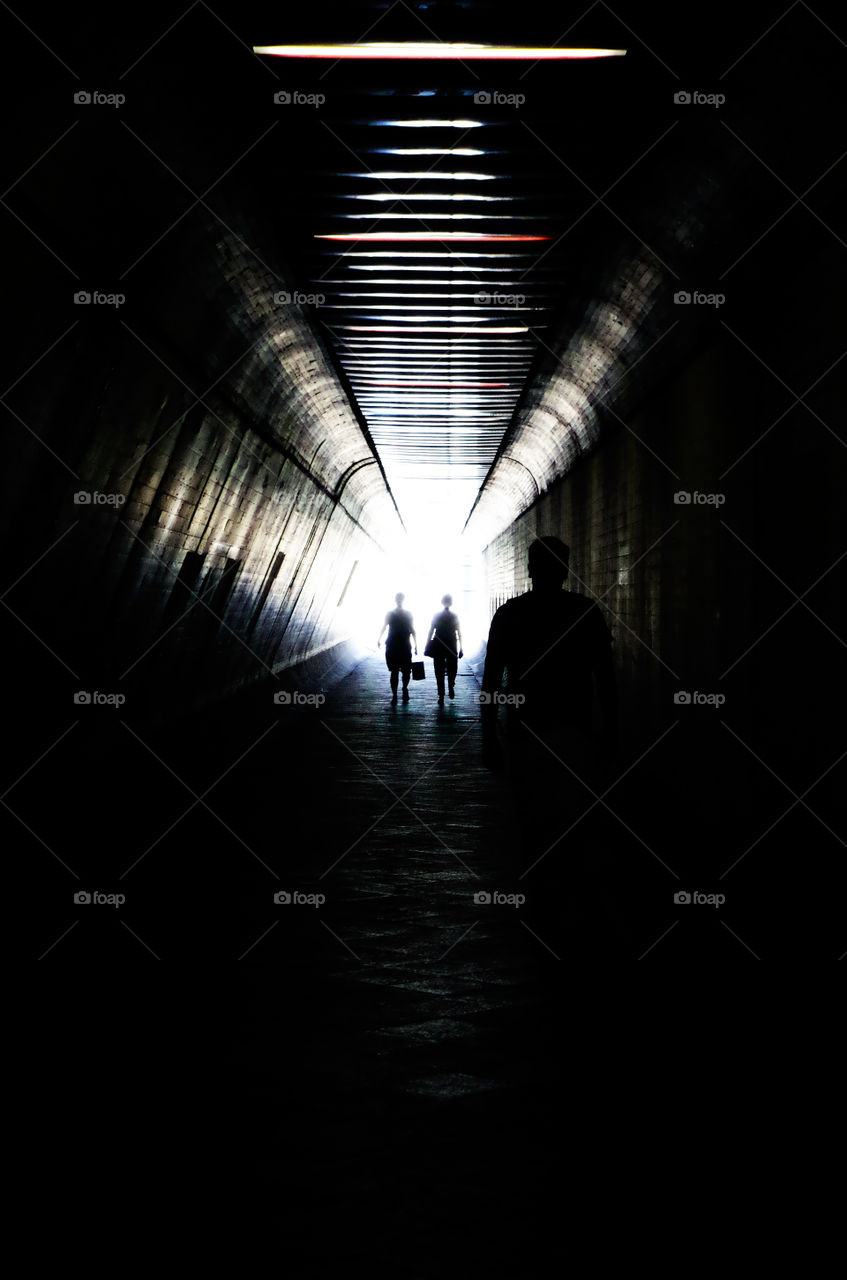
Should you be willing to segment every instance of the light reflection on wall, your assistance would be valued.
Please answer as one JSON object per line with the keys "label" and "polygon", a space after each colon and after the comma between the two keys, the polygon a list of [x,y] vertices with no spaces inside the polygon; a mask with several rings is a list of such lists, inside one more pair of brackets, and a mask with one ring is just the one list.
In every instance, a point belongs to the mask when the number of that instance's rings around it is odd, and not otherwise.
{"label": "light reflection on wall", "polygon": [[476,505],[469,528],[481,542],[488,542],[514,520],[576,462],[580,455],[596,445],[600,432],[600,409],[607,396],[612,403],[612,394],[645,352],[638,349],[638,337],[665,277],[656,261],[645,254],[626,261],[608,287],[606,298],[598,299],[577,332],[563,331],[544,342],[547,352],[555,357],[555,366],[540,373],[515,418],[507,444],[490,475]]}

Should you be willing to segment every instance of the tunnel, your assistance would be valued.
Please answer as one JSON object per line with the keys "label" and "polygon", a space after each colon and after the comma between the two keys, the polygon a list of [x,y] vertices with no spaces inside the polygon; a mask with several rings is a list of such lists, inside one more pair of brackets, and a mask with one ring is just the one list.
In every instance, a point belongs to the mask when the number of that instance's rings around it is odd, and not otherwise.
{"label": "tunnel", "polygon": [[[258,1182],[287,1190],[314,1226],[305,1186],[317,1172],[364,1204],[386,1150],[419,1153],[405,1188],[445,1233],[456,1197],[473,1213],[491,1212],[486,1168],[497,1160],[493,1131],[530,1114],[532,1168],[554,1168],[542,1131],[561,1132],[562,1017],[575,992],[632,962],[706,975],[769,960],[799,966],[844,958],[843,700],[844,614],[844,26],[806,5],[715,6],[697,23],[661,6],[462,3],[204,4],[87,12],[42,23],[5,8],[8,101],[3,204],[7,289],[2,510],[7,550],[3,610],[11,714],[3,800],[8,850],[35,884],[24,950],[46,970],[146,975],[159,964],[217,975],[238,996],[231,1040],[247,1098],[242,1127]],[[494,613],[535,588],[529,550],[542,537],[566,546],[565,585],[608,633],[616,697],[616,749],[596,782],[574,789],[574,772],[556,755],[545,801],[558,825],[545,865],[589,868],[567,911],[513,857],[523,834],[508,770],[488,767],[481,731],[494,694],[485,670]],[[395,703],[379,631],[403,592],[423,675]],[[441,699],[425,642],[446,593],[462,626],[455,686]],[[319,1158],[298,1127],[295,1158],[310,1175],[287,1183],[284,1111],[293,1093],[336,1154]],[[597,676],[558,635],[544,658],[551,688],[595,690]],[[429,1237],[399,1192],[384,1248]]]}

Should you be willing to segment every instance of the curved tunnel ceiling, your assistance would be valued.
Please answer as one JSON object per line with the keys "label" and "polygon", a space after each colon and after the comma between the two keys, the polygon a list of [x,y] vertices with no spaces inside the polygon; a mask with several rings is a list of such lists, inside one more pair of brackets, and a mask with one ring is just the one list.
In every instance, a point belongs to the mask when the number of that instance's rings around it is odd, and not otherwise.
{"label": "curved tunnel ceiling", "polygon": [[[409,532],[466,532],[483,547],[598,442],[605,428],[636,411],[682,355],[703,340],[705,314],[678,316],[673,291],[710,280],[731,236],[745,238],[770,198],[749,148],[704,116],[686,115],[674,107],[675,74],[640,42],[625,52],[627,28],[609,12],[587,14],[574,47],[609,51],[615,56],[537,59],[515,52],[517,28],[537,53],[542,20],[525,11],[490,29],[510,56],[452,56],[420,48],[404,57],[401,41],[421,41],[421,31],[397,10],[404,34],[394,47],[343,57],[343,32],[322,31],[336,46],[333,61],[306,38],[282,56],[261,55],[276,73],[286,117],[297,133],[296,156],[287,176],[285,226],[292,266],[315,323],[323,329],[348,392],[359,407]],[[733,121],[751,141],[759,125],[754,107],[740,102]],[[468,13],[479,19],[472,34],[480,51],[486,6],[466,4],[465,28],[450,34],[468,36]],[[378,37],[392,36],[387,15]]]}
{"label": "curved tunnel ceiling", "polygon": [[[518,79],[542,57],[555,60],[557,77],[583,63],[582,88],[588,65],[620,63],[624,49],[553,49],[402,43],[363,54],[362,46],[256,46],[302,84],[311,70],[308,88],[281,90],[284,107],[311,106],[309,168],[293,180],[304,191],[293,220],[294,261],[302,296],[325,331],[378,452],[405,523],[414,534],[433,526],[459,535],[500,447],[568,280],[569,263],[556,244],[573,215],[573,199],[560,180],[558,162],[518,113],[525,103]],[[478,60],[503,88],[484,89],[473,68]],[[355,53],[354,65],[342,64],[345,50]],[[557,90],[551,80],[544,95]]]}
{"label": "curved tunnel ceiling", "polygon": [[249,389],[251,416],[267,423],[272,433],[303,470],[315,478],[385,550],[400,529],[397,510],[386,487],[384,471],[370,449],[371,443],[355,418],[327,351],[299,304],[278,305],[263,273],[241,252],[238,238],[232,232],[219,236],[217,249],[222,275],[230,287],[233,300],[228,307],[230,323],[242,332],[249,345],[249,357],[239,363],[239,385]]}

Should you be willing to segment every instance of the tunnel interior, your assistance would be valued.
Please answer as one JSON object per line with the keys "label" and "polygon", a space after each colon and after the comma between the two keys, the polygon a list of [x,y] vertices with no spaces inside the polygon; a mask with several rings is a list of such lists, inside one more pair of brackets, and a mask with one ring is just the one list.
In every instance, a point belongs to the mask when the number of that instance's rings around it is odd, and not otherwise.
{"label": "tunnel interior", "polygon": [[[843,472],[836,416],[841,349],[837,154],[820,121],[839,82],[838,42],[822,22],[796,14],[755,44],[756,16],[736,25],[736,66],[716,30],[693,41],[654,18],[635,40],[608,11],[584,19],[556,49],[607,51],[611,56],[538,59],[404,58],[389,46],[421,39],[423,14],[373,9],[385,47],[371,58],[284,57],[245,50],[220,17],[193,13],[155,44],[154,30],[66,35],[67,61],[43,54],[50,91],[15,104],[26,125],[11,136],[7,201],[10,287],[26,318],[9,336],[4,514],[9,524],[8,642],[38,714],[25,717],[37,748],[72,692],[108,689],[159,733],[260,684],[321,686],[349,671],[400,588],[421,620],[451,590],[477,657],[495,607],[527,588],[526,551],[533,536],[558,533],[572,549],[569,588],[598,600],[613,631],[624,740],[633,760],[674,721],[676,741],[643,764],[651,786],[676,791],[705,757],[713,780],[698,799],[698,831],[740,806],[754,826],[767,773],[755,759],[767,748],[770,769],[819,771],[833,760],[833,738],[810,718],[804,692],[784,684],[785,652],[838,654],[838,627],[827,621],[838,555],[835,488]],[[529,47],[551,46],[545,14],[483,5],[438,6],[442,41]],[[363,5],[287,15],[285,44],[359,43]],[[675,723],[675,691],[722,690],[749,751],[729,744],[716,716]],[[276,48],[278,17],[257,9],[248,22],[255,48]],[[800,80],[794,40],[807,54]]]}
{"label": "tunnel interior", "polygon": [[[471,3],[193,5],[181,15],[148,8],[121,24],[96,11],[36,32],[9,9],[4,209],[7,287],[4,412],[5,631],[14,739],[3,804],[9,846],[40,887],[30,949],[43,962],[143,968],[158,960],[234,963],[249,974],[243,1053],[254,1063],[281,1051],[281,1033],[262,1013],[273,981],[297,973],[308,1096],[340,1125],[390,1094],[411,1132],[429,1127],[435,1098],[480,1142],[483,1100],[556,1085],[545,1021],[575,974],[626,961],[703,966],[843,958],[843,736],[837,690],[843,665],[844,319],[843,83],[846,35],[803,4],[782,12],[717,4],[697,27],[657,7]],[[474,892],[515,892],[508,786],[480,762],[480,694],[489,625],[499,606],[530,589],[528,548],[547,535],[571,548],[566,589],[596,603],[612,638],[621,752],[606,791],[585,800],[599,869],[594,894],[619,905],[609,918],[597,901],[575,951],[526,927],[507,906],[485,918]],[[448,591],[464,627],[455,703],[437,704],[431,666],[406,707],[392,708],[378,632],[398,590],[414,615],[421,658],[426,624]],[[269,1181],[278,1175],[281,1139],[258,1159]],[[563,662],[556,679],[591,682]],[[95,892],[125,901],[97,910]],[[328,1102],[338,1072],[348,1091]]]}

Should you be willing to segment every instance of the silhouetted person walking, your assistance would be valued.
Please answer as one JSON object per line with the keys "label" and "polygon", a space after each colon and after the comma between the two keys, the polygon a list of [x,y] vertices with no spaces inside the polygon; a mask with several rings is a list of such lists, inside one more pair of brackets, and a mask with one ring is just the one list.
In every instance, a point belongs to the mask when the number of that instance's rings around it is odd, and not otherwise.
{"label": "silhouetted person walking", "polygon": [[397,703],[398,678],[401,671],[403,678],[403,702],[409,701],[408,685],[411,673],[412,662],[411,637],[415,643],[415,654],[417,654],[416,634],[414,628],[412,615],[401,607],[405,598],[402,592],[395,596],[396,608],[388,613],[378,639],[378,647],[380,647],[383,635],[388,631],[385,650],[386,663],[390,672],[390,681],[392,692],[392,705]]}
{"label": "silhouetted person walking", "polygon": [[[568,570],[569,548],[556,537],[543,537],[530,545],[528,567],[533,590],[506,602],[493,616],[488,641],[481,699],[484,765],[498,771],[504,764],[497,732],[498,708],[505,705],[507,759],[523,846],[524,875],[539,899],[562,900],[559,890],[580,880],[585,864],[587,826],[579,819],[594,802],[596,791],[594,757],[611,757],[616,744],[616,694],[611,652],[611,635],[598,606],[585,597],[562,589]],[[592,735],[595,692],[601,714],[599,741]]]}
{"label": "silhouetted person walking", "polygon": [[457,615],[451,611],[452,598],[448,593],[442,599],[443,610],[434,616],[430,625],[426,646],[424,652],[433,658],[439,703],[443,705],[446,673],[449,696],[452,700],[455,695],[455,683],[458,661],[463,655],[460,625]]}

